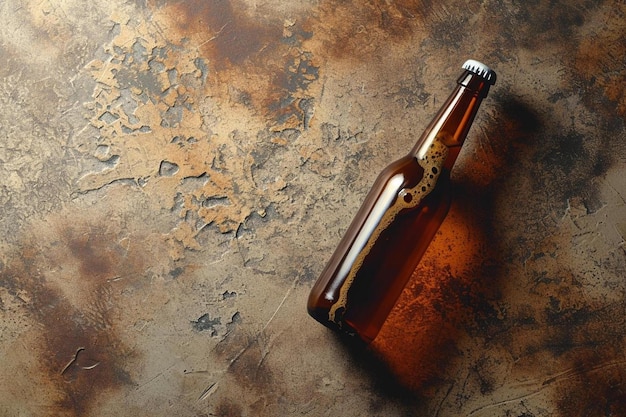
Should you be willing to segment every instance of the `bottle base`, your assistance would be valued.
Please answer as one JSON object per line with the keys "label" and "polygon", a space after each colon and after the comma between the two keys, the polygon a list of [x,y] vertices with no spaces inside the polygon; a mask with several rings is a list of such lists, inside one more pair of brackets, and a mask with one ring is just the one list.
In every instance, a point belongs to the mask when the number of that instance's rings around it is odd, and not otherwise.
{"label": "bottle base", "polygon": [[352,341],[356,344],[363,345],[369,345],[373,340],[373,338],[364,336],[348,323],[344,322],[338,324],[328,319],[329,315],[328,309],[316,308],[308,308],[308,314],[318,322],[337,333],[343,339]]}

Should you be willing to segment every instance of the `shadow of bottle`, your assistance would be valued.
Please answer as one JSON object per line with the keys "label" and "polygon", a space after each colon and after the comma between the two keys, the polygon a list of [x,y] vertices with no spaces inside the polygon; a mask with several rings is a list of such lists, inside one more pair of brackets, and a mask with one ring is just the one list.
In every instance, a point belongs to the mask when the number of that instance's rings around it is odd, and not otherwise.
{"label": "shadow of bottle", "polygon": [[[493,112],[484,116],[481,125],[489,126],[473,135],[475,143],[463,151],[470,156],[462,159],[453,176],[453,203],[448,215],[376,339],[367,348],[352,340],[339,339],[370,377],[375,390],[386,398],[414,407],[427,402],[445,385],[456,377],[457,363],[463,356],[463,341],[469,338],[488,338],[502,329],[502,312],[499,306],[501,282],[507,278],[501,266],[507,262],[492,232],[499,193],[506,193],[498,179],[514,166],[516,158],[523,158],[526,152],[534,146],[536,133],[541,129],[540,119],[527,105],[512,97],[497,97]],[[488,390],[489,381],[484,381],[484,389]]]}

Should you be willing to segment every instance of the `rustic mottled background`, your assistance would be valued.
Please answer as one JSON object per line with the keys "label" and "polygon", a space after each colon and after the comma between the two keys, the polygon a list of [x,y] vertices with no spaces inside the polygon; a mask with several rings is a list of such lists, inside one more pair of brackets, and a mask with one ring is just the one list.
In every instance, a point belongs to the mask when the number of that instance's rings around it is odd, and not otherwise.
{"label": "rustic mottled background", "polygon": [[[626,416],[626,58],[626,4],[622,1],[446,1],[107,0],[7,0],[0,2],[0,374],[0,416],[504,416],[519,417]],[[305,314],[306,296],[378,171],[407,151],[448,94],[466,58],[482,60],[498,71],[499,79],[482,108],[454,173],[455,200],[450,215],[379,337],[366,352],[348,346]]]}

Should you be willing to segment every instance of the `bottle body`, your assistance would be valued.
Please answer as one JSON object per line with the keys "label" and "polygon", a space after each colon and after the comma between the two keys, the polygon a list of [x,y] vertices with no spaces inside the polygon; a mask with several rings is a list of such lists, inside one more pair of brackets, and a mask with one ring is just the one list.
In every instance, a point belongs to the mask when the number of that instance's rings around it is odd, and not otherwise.
{"label": "bottle body", "polygon": [[410,153],[386,167],[377,178],[352,222],[310,293],[307,307],[311,316],[328,327],[357,336],[365,342],[370,342],[375,338],[448,212],[450,205],[450,172],[481,101],[491,84],[482,76],[466,69],[457,86]]}
{"label": "bottle body", "polygon": [[414,157],[408,156],[391,164],[380,174],[328,264],[322,273],[310,295],[308,308],[311,315],[326,326],[357,335],[366,342],[373,340],[395,303],[446,215],[450,206],[449,173],[442,172],[435,188],[413,208],[407,200],[415,198],[406,190],[417,187],[425,171]]}

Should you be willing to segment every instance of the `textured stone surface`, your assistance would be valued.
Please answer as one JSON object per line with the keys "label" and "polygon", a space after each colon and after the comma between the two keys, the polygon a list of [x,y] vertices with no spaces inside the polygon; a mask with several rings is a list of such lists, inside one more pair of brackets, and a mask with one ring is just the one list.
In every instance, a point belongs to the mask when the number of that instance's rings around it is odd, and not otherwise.
{"label": "textured stone surface", "polygon": [[[145,1],[8,0],[0,4],[0,208],[0,415],[54,416],[274,416],[278,415],[407,416],[619,416],[625,414],[626,200],[626,100],[626,5],[617,1],[442,1],[347,1],[149,0]],[[385,165],[406,152],[448,94],[465,58],[481,59],[497,70],[499,78],[475,122],[454,174],[456,196],[450,214],[378,338],[366,352],[349,347],[305,314],[306,296],[374,178]]]}

